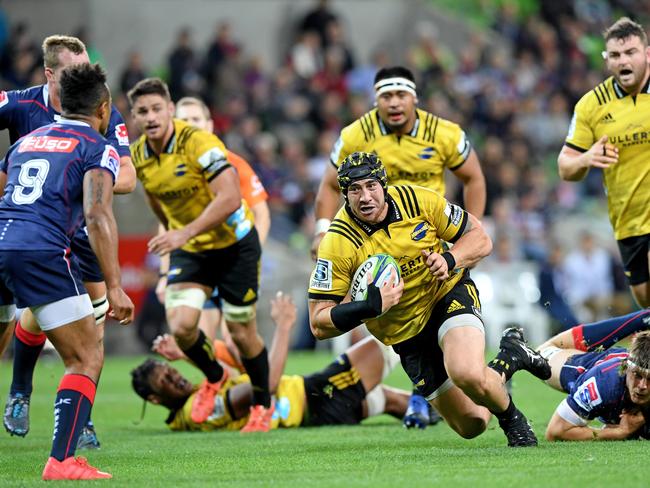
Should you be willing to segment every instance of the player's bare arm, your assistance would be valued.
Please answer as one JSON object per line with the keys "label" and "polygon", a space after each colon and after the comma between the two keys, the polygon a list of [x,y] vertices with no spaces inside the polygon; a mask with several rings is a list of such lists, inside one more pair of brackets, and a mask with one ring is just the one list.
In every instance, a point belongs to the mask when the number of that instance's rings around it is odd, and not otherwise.
{"label": "player's bare arm", "polygon": [[241,206],[241,196],[238,176],[233,168],[228,167],[210,182],[209,186],[215,197],[197,218],[181,229],[169,230],[163,234],[155,237],[149,241],[149,251],[158,254],[165,254],[182,247],[192,238],[221,224],[234,212]]}
{"label": "player's bare arm", "polygon": [[264,245],[269,233],[271,222],[270,212],[268,204],[266,201],[261,201],[250,208],[254,216],[255,225],[261,245]]}
{"label": "player's bare arm", "polygon": [[110,315],[124,325],[131,323],[134,316],[134,305],[121,287],[121,280],[118,257],[118,237],[117,226],[112,210],[113,188],[113,182],[109,173],[102,169],[91,169],[84,175],[83,190],[83,206],[90,244],[97,258],[104,276],[107,289],[107,297],[112,309]]}
{"label": "player's bare arm", "polygon": [[311,249],[312,259],[316,259],[319,244],[327,230],[329,226],[329,221],[333,219],[341,205],[341,195],[337,179],[337,171],[335,167],[329,164],[326,169],[320,184],[315,201],[315,211],[316,227]]}
{"label": "player's bare arm", "polygon": [[483,218],[486,202],[486,185],[484,176],[477,156],[473,148],[465,163],[452,173],[463,183],[463,196],[465,209],[480,220]]}
{"label": "player's bare arm", "polygon": [[276,295],[271,301],[271,317],[275,326],[275,330],[269,354],[269,388],[272,394],[276,391],[285,368],[291,336],[291,332],[296,322],[297,314],[297,310],[290,295],[285,294],[279,290]]}
{"label": "player's bare arm", "polygon": [[645,422],[642,413],[624,413],[621,417],[621,422],[617,425],[610,424],[601,429],[588,426],[580,426],[574,425],[564,419],[556,412],[555,412],[549,423],[546,432],[546,439],[550,441],[583,441],[606,440],[623,440],[628,438],[638,430]]}
{"label": "player's bare arm", "polygon": [[[453,248],[445,253],[439,254],[434,252],[424,251],[422,253],[425,259],[430,272],[436,279],[441,281],[446,280],[449,276],[450,272],[457,268],[466,268],[475,266],[480,260],[489,255],[492,249],[492,241],[483,228],[479,220],[469,212],[468,215],[468,220],[461,236],[454,244]],[[453,269],[449,269],[449,262],[454,262]],[[450,254],[452,259],[445,258],[444,254]]]}
{"label": "player's bare arm", "polygon": [[128,194],[135,190],[137,180],[136,175],[136,171],[130,156],[122,156],[120,159],[120,169],[118,177],[113,188],[113,192],[117,194]]}
{"label": "player's bare arm", "polygon": [[1,171],[0,172],[0,196],[1,198],[4,194],[4,190],[6,185],[7,178],[7,174],[5,172]]}
{"label": "player's bare arm", "polygon": [[619,152],[618,148],[612,144],[608,142],[608,135],[603,135],[599,140],[594,143],[588,151],[582,153],[566,145],[562,149],[558,157],[558,164],[559,174],[562,179],[568,181],[579,181],[585,178],[591,167],[605,169],[618,162]]}

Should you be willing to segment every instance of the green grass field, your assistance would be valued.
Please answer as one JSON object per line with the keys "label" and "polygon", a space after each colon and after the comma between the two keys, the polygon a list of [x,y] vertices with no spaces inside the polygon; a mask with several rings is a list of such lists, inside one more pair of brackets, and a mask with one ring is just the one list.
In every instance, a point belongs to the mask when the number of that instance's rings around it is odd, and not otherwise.
{"label": "green grass field", "polygon": [[[129,372],[142,358],[109,358],[105,367],[93,414],[102,445],[101,451],[84,453],[95,466],[113,473],[113,480],[100,482],[123,486],[199,486],[260,487],[275,486],[328,487],[482,487],[649,487],[647,466],[650,444],[640,441],[612,443],[548,443],[542,439],[547,420],[562,397],[523,372],[515,376],[514,395],[517,404],[531,420],[540,440],[539,448],[507,449],[505,438],[493,419],[488,432],[471,441],[461,439],[444,424],[421,431],[406,431],[394,418],[383,416],[369,420],[361,426],[282,430],[246,436],[236,433],[171,433],[164,424],[165,409],[149,405],[143,422],[137,425],[143,403],[131,392]],[[31,430],[26,438],[13,438],[0,431],[0,487],[29,486],[41,483],[40,474],[49,453],[53,421],[51,408],[62,369],[59,359],[45,359],[37,367],[31,413]],[[307,373],[323,367],[331,359],[327,353],[295,353],[290,356],[287,373]],[[0,365],[0,390],[3,400],[10,381],[10,363],[3,361]],[[406,388],[408,383],[401,370],[393,373],[387,383]],[[196,381],[200,377],[188,364],[179,367]]]}

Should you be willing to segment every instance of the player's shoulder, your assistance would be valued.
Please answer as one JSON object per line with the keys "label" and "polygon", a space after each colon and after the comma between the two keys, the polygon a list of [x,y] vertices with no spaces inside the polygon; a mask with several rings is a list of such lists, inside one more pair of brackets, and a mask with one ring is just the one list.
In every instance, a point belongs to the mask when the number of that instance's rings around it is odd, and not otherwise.
{"label": "player's shoulder", "polygon": [[416,109],[417,117],[417,125],[416,137],[426,143],[431,144],[437,142],[444,141],[448,139],[456,140],[462,131],[461,127],[456,123],[427,111],[418,108]]}
{"label": "player's shoulder", "polygon": [[140,135],[130,146],[130,150],[133,163],[136,165],[147,159],[146,150],[146,135]]}
{"label": "player's shoulder", "polygon": [[380,120],[378,116],[377,109],[372,109],[364,114],[347,126],[341,131],[341,136],[347,143],[362,142],[369,142],[377,137],[382,135],[381,124]]}
{"label": "player's shoulder", "polygon": [[598,84],[582,96],[576,105],[576,109],[579,110],[590,111],[606,105],[619,98],[619,94],[617,94],[617,87],[612,76]]}
{"label": "player's shoulder", "polygon": [[21,106],[29,107],[29,103],[24,105],[20,102],[27,101],[38,103],[44,106],[43,85],[39,85],[24,89],[0,91],[0,108],[4,108],[4,110],[11,109],[15,109]]}
{"label": "player's shoulder", "polygon": [[388,193],[408,218],[414,218],[420,216],[423,208],[429,206],[442,198],[438,193],[430,189],[415,185],[396,185],[388,187]]}
{"label": "player's shoulder", "polygon": [[336,256],[343,257],[348,254],[352,254],[362,247],[365,239],[362,231],[348,214],[345,208],[341,208],[334,218],[320,245],[322,250],[326,253]]}

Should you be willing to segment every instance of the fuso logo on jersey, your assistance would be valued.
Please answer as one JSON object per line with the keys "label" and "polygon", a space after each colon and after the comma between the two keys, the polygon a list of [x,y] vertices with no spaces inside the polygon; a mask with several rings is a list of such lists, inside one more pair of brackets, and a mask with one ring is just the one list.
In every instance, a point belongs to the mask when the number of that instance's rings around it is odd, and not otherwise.
{"label": "fuso logo on jersey", "polygon": [[27,136],[22,141],[18,149],[19,153],[31,151],[66,153],[71,153],[79,143],[78,139],[62,137],[42,136]]}
{"label": "fuso logo on jersey", "polygon": [[119,145],[124,146],[129,146],[129,140],[128,131],[126,125],[122,123],[115,126],[115,135],[117,139]]}
{"label": "fuso logo on jersey", "polygon": [[9,98],[6,91],[0,91],[0,107],[2,107],[6,105],[9,101]]}
{"label": "fuso logo on jersey", "polygon": [[597,378],[591,377],[577,389],[573,397],[577,404],[585,410],[590,411],[598,405],[602,403],[602,398],[599,392],[596,380]]}

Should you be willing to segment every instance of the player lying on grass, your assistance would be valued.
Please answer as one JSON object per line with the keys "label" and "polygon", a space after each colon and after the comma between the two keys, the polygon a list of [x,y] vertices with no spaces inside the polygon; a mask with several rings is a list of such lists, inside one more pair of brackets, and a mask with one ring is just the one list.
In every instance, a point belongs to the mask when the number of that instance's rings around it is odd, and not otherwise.
{"label": "player lying on grass", "polygon": [[[381,381],[397,362],[397,356],[370,337],[355,344],[321,371],[305,376],[283,375],[289,344],[290,332],[296,321],[296,307],[288,296],[279,293],[271,303],[271,315],[276,327],[270,355],[270,387],[276,398],[276,408],[271,428],[288,427],[355,424],[370,416],[387,413],[401,419],[406,411],[410,393],[383,385]],[[247,375],[232,375],[217,395],[214,411],[206,421],[201,423],[192,422],[190,413],[197,388],[166,362],[149,359],[132,371],[132,385],[137,394],[147,401],[167,407],[171,412],[166,422],[172,430],[237,430],[246,423],[252,399],[252,386]],[[183,355],[169,335],[157,341],[154,348],[168,357],[179,358]],[[226,367],[237,366],[238,362],[223,344],[215,344],[215,351]]]}
{"label": "player lying on grass", "polygon": [[[568,394],[555,411],[546,430],[546,438],[551,441],[562,440],[618,440],[641,437],[648,438],[649,431],[645,421],[650,418],[650,330],[650,310],[646,309],[626,315],[598,322],[576,326],[553,337],[538,348],[539,352],[549,361],[552,371],[551,378],[545,382],[550,386]],[[636,333],[629,349],[612,347],[620,340]],[[589,422],[598,418],[604,425],[603,429],[589,426]]]}

